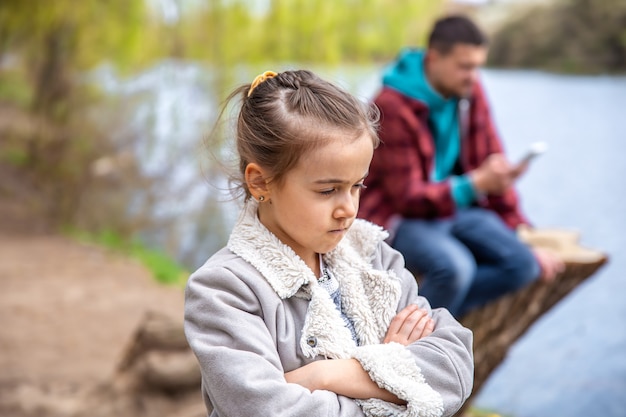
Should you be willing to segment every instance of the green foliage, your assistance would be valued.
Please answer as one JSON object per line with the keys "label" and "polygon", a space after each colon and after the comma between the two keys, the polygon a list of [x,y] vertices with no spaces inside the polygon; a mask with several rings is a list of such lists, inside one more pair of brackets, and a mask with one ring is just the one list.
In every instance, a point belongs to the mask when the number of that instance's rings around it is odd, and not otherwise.
{"label": "green foliage", "polygon": [[198,7],[195,3],[192,9],[184,10],[180,31],[187,57],[222,64],[282,62],[311,62],[333,64],[341,62],[370,62],[376,59],[386,59],[396,54],[402,46],[423,44],[425,35],[430,28],[433,17],[442,10],[443,0],[345,0],[337,3],[324,0],[268,0],[266,9],[260,10],[252,8],[256,0],[215,0]]}
{"label": "green foliage", "polygon": [[33,93],[32,88],[23,72],[8,69],[4,71],[0,71],[0,101],[12,103],[20,108],[27,108],[31,102]]}
{"label": "green foliage", "polygon": [[46,1],[38,0],[3,0],[0,9],[0,96],[8,103],[29,113],[24,119],[29,121],[30,127],[11,133],[10,142],[5,137],[0,143],[0,148],[8,150],[6,158],[23,165],[38,186],[50,206],[49,213],[53,223],[69,222],[79,203],[81,193],[88,185],[90,164],[105,153],[112,151],[113,143],[87,114],[99,99],[92,87],[81,81],[85,71],[105,62],[110,62],[120,69],[137,68],[157,56],[160,45],[154,33],[157,22],[149,13],[144,0],[85,0],[81,1],[65,0]]}
{"label": "green foliage", "polygon": [[130,240],[123,238],[120,234],[108,229],[97,233],[90,233],[70,229],[67,233],[82,242],[94,243],[100,245],[116,252],[138,260],[148,269],[156,280],[161,283],[182,286],[185,284],[189,273],[186,269],[169,256],[163,252],[149,247],[137,240]]}
{"label": "green foliage", "polygon": [[62,63],[70,68],[81,69],[90,68],[106,60],[110,60],[123,69],[144,62],[152,48],[146,45],[152,26],[143,0],[109,0],[105,2],[94,0],[73,1],[69,0],[44,1],[38,0],[3,0],[0,14],[0,53],[18,53],[27,58],[28,63],[36,66],[41,63],[42,52],[49,48],[57,48],[62,55],[70,61]]}
{"label": "green foliage", "polygon": [[544,5],[539,5],[531,8],[509,21],[494,35],[490,55],[490,66],[538,68],[567,73],[609,73],[626,72],[626,3],[622,0],[562,0]]}

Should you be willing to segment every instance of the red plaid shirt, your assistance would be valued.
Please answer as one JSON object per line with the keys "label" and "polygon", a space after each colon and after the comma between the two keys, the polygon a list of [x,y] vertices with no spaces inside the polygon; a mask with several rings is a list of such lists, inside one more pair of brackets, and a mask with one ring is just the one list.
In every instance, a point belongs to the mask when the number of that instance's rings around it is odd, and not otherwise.
{"label": "red plaid shirt", "polygon": [[[451,194],[450,181],[433,182],[429,179],[433,169],[435,151],[433,139],[428,127],[428,109],[424,104],[390,88],[384,88],[374,101],[381,111],[381,127],[379,133],[382,143],[375,151],[369,174],[365,182],[367,189],[362,192],[359,216],[387,228],[392,228],[391,220],[396,217],[433,219],[451,216],[456,208]],[[470,102],[466,133],[461,139],[460,166],[463,172],[468,172],[478,167],[490,154],[503,152],[503,148],[492,121],[487,100],[481,86],[476,83]],[[488,196],[478,202],[480,206],[491,209],[498,213],[507,225],[513,228],[527,221],[519,210],[517,197],[514,189],[510,189],[503,196]]]}

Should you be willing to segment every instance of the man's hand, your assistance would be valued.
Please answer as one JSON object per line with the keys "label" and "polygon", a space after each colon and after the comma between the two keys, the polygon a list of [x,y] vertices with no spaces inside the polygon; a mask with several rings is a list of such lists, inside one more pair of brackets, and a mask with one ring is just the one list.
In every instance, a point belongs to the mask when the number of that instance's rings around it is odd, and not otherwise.
{"label": "man's hand", "polygon": [[509,163],[503,154],[490,154],[478,168],[470,172],[470,177],[475,188],[479,192],[484,194],[501,195],[510,187],[518,177],[526,171],[528,164],[524,163],[514,166]]}
{"label": "man's hand", "polygon": [[558,274],[564,271],[565,265],[563,261],[553,252],[547,249],[535,248],[532,250],[541,268],[541,279],[546,282],[550,282],[555,279]]}
{"label": "man's hand", "polygon": [[409,305],[399,312],[392,320],[383,342],[384,343],[396,342],[406,346],[418,340],[431,334],[434,329],[434,320],[428,315],[428,311],[420,308],[416,305]]}

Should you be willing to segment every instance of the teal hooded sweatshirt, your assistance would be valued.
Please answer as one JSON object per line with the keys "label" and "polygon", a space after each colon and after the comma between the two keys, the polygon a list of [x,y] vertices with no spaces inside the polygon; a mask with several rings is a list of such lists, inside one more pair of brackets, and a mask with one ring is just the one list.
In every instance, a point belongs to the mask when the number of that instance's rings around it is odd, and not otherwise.
{"label": "teal hooded sweatshirt", "polygon": [[432,88],[427,79],[424,67],[425,50],[405,49],[400,54],[397,60],[386,69],[383,76],[383,85],[425,104],[429,110],[429,123],[435,144],[435,156],[434,169],[430,176],[432,180],[438,182],[449,180],[453,199],[458,207],[468,207],[476,200],[476,193],[468,176],[464,175],[457,176],[453,174],[454,167],[459,157],[461,144],[460,125],[458,111],[459,99],[455,98],[447,99]]}

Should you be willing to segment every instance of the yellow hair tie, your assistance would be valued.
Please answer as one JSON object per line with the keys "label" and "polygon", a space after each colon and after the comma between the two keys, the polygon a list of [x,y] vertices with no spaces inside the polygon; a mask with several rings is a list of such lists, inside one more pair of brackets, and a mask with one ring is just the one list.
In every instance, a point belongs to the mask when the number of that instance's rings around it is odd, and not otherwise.
{"label": "yellow hair tie", "polygon": [[270,78],[272,78],[278,75],[276,72],[270,71],[265,71],[265,72],[257,76],[253,81],[247,95],[249,98],[255,88],[260,84],[266,80]]}

